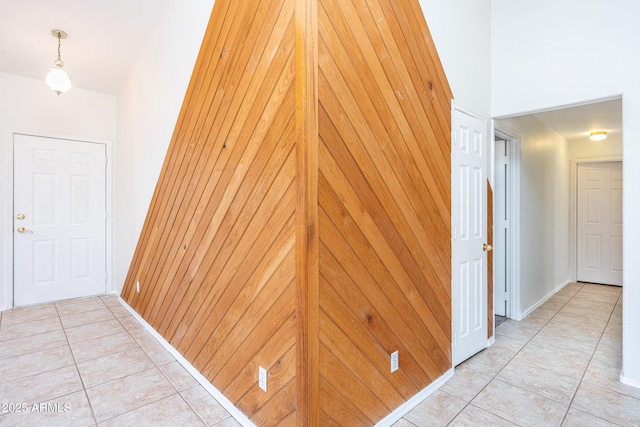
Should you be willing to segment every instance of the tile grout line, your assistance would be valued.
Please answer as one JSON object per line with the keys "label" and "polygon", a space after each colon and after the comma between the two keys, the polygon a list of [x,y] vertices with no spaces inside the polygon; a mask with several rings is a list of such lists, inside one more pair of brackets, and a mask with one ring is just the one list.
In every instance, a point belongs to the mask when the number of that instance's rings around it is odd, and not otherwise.
{"label": "tile grout line", "polygon": [[[109,381],[91,386],[94,387],[100,385],[102,385],[121,380],[128,377],[155,369],[163,376],[176,391],[176,393],[165,396],[147,404],[116,415],[100,422],[105,422],[117,417],[134,411],[165,399],[169,397],[177,395],[184,400],[177,389],[160,368],[160,366],[153,360],[135,337],[130,332],[127,328],[115,314],[99,295],[97,298],[100,300],[123,328],[126,333],[147,356],[154,366],[151,368],[138,372],[134,373]],[[83,385],[84,390],[97,426],[99,425],[91,400],[88,395],[87,388],[81,375],[80,374],[76,359],[72,351],[72,354],[78,374]],[[99,322],[90,322],[83,325],[74,326],[70,328],[84,326],[84,325],[99,323]],[[98,358],[93,358],[82,362],[82,363],[91,361]],[[201,418],[196,412],[196,415],[200,420]],[[66,329],[64,329],[66,338],[69,339],[66,336]],[[118,353],[124,352],[129,350],[124,350]],[[109,336],[116,334],[106,335]]]}
{"label": "tile grout line", "polygon": [[[120,318],[116,317],[110,307],[100,298],[99,298],[102,303],[106,306],[109,311],[123,328],[127,334],[145,354],[150,359],[154,366],[150,368],[134,373],[129,374],[119,378],[114,379],[92,386],[93,387],[101,386],[107,384],[116,382],[128,377],[129,377],[155,369],[159,371],[160,370],[156,363],[149,356],[145,350],[120,320]],[[165,397],[136,408],[123,412],[101,421],[101,422],[105,422],[134,411],[153,403],[155,403],[166,398],[171,396],[165,396]],[[87,398],[91,406],[93,412],[93,406],[89,397],[87,393]],[[96,426],[100,426],[97,420],[97,417],[94,412],[94,417],[96,421]],[[81,376],[85,390],[85,394],[87,389]],[[97,358],[86,360],[91,361],[97,359]],[[127,351],[126,349],[121,352]]]}
{"label": "tile grout line", "polygon": [[[539,332],[538,331],[522,345],[522,346],[505,364],[505,365],[494,374],[490,376],[490,380],[467,402],[465,404],[462,408],[447,424],[447,426],[454,422],[459,415],[469,406],[472,405],[472,401],[489,386],[489,384],[495,380],[501,381],[497,377],[499,374],[520,352]],[[486,411],[504,420],[505,418],[499,415],[492,412]],[[475,371],[481,374],[485,375],[487,374],[477,371]],[[485,409],[478,407],[480,409],[485,411]],[[475,370],[470,366],[469,369]],[[507,336],[506,338],[508,339],[512,338]],[[513,421],[506,420],[506,421],[511,422]],[[551,319],[546,322],[548,323]],[[542,327],[539,329],[542,330]],[[497,335],[497,332],[494,333]]]}
{"label": "tile grout line", "polygon": [[[605,326],[602,332],[598,341],[591,352],[587,366],[582,374],[575,391],[570,402],[567,406],[567,410],[566,410],[560,425],[565,421],[569,411],[572,407],[574,399],[578,389],[581,385],[589,365],[593,359],[593,357],[610,321],[616,306],[621,297],[621,294],[613,305],[612,311],[609,313],[609,317]],[[562,310],[570,301],[577,296],[580,291],[584,288],[585,284],[581,284],[583,285],[559,308],[556,312],[540,329],[526,344],[516,353],[516,355],[520,353],[524,347],[529,344],[531,340],[541,332]],[[505,366],[498,371],[492,379],[496,379],[497,375],[515,358],[515,354],[514,356]],[[535,394],[541,396],[540,394],[522,388],[511,384],[511,385],[521,389]],[[487,384],[483,388],[476,396],[489,385]],[[592,414],[588,414],[600,419],[601,418]],[[612,423],[610,420],[602,420]],[[554,399],[550,399],[552,400],[558,402]]]}
{"label": "tile grout line", "polygon": [[[0,359],[1,361],[5,361],[8,359],[13,359],[44,351],[59,349],[66,346],[71,351],[67,341],[67,344],[61,344],[61,345],[40,350],[32,350]],[[11,379],[5,382],[0,381],[0,383],[8,384],[12,382],[21,380],[65,368],[66,366],[55,368],[34,373]],[[19,322],[9,325],[9,327],[17,325],[46,320],[57,319],[62,327],[57,308],[54,303],[49,303],[41,305],[45,307],[50,304],[54,308],[56,315],[54,316],[27,322]],[[0,343],[5,343],[14,339],[31,338],[35,336],[56,332],[55,330],[30,335],[22,336],[6,340],[0,341]],[[37,305],[28,307],[39,307]],[[65,338],[66,340],[66,333]]]}
{"label": "tile grout line", "polygon": [[[111,311],[111,307],[107,306],[119,323],[149,359],[153,365],[153,367],[139,372],[130,374],[123,377],[100,384],[106,384],[110,382],[114,382],[140,373],[149,371],[153,369],[157,370],[167,381],[176,392],[163,397],[139,407],[127,411],[105,420],[106,421],[113,419],[117,417],[140,409],[168,398],[174,396],[178,396],[185,403],[198,419],[202,422],[204,426],[208,425],[200,415],[181,394],[181,393],[178,389],[160,367],[172,363],[171,361],[163,364],[158,364],[147,352],[136,337],[132,335],[129,330],[119,317],[115,317],[115,313]],[[125,317],[129,317],[133,318],[133,316],[123,316]],[[196,386],[188,388],[190,389],[196,387]]]}
{"label": "tile grout line", "polygon": [[[178,394],[181,398],[196,416],[203,424],[205,426],[209,426],[209,425],[189,401],[182,396],[182,392],[180,392],[179,390]],[[186,391],[202,386],[198,382],[197,384],[187,389],[183,390],[183,392]]]}
{"label": "tile grout line", "polygon": [[[164,351],[168,352],[170,356],[189,372],[200,385],[230,416],[226,418],[232,418],[239,426],[248,425],[255,426],[252,421],[219,391],[192,365],[167,341],[138,313],[134,309],[127,305],[126,301],[119,297],[119,302],[131,315],[139,326],[145,331],[145,335],[150,335],[153,342],[159,345]],[[215,396],[219,393],[219,397]]]}
{"label": "tile grout line", "polygon": [[[11,323],[7,324],[7,323],[10,319],[10,315],[8,319],[6,314],[3,315],[3,328],[10,328],[19,325],[49,320],[55,318],[60,319],[56,308],[56,315],[40,318],[34,319],[36,320],[20,321]],[[8,311],[15,310],[15,307],[14,309],[6,310]],[[35,306],[31,306],[29,307],[33,307]]]}
{"label": "tile grout line", "polygon": [[[582,285],[561,307],[557,309],[554,315],[550,318],[540,327],[538,331],[529,338],[525,342],[507,362],[496,373],[492,375],[490,380],[476,393],[452,419],[447,425],[450,425],[470,404],[471,406],[473,400],[495,380],[502,381],[496,377],[505,369],[508,364],[512,362],[515,358],[549,323],[552,319],[556,317],[561,310],[568,304],[583,287],[585,285]],[[538,393],[532,392],[516,385],[507,383],[519,389],[541,396]],[[490,411],[486,411],[502,419],[505,418]],[[570,407],[568,406],[565,412],[565,417]],[[471,366],[468,368],[474,370]],[[507,420],[508,421],[514,423],[513,421]],[[497,331],[495,333],[497,336]],[[507,336],[508,339],[511,338]]]}
{"label": "tile grout line", "polygon": [[71,347],[67,334],[66,328],[62,322],[58,308],[58,307],[55,303],[54,306],[58,315],[67,344],[73,360],[77,375],[80,380],[84,394],[90,409],[95,425],[98,426],[98,422],[97,417],[90,398],[88,394],[86,385],[78,367],[78,363]]}
{"label": "tile grout line", "polygon": [[[566,307],[573,298],[584,288],[584,284],[581,284],[579,289],[574,292],[571,296],[562,306],[558,308],[553,316],[546,321],[534,335],[530,338],[507,363],[498,371],[494,377],[495,380],[498,374],[506,368],[506,367],[536,336],[538,336],[543,329],[548,326],[551,321],[558,316],[562,309]],[[558,425],[562,425],[571,407],[573,400],[567,405],[563,404],[559,402],[554,399],[549,399],[566,406],[562,419]],[[507,383],[527,392],[543,397],[548,399],[548,397],[540,395],[540,394],[523,388],[509,383]],[[581,380],[576,388],[576,393],[581,381]],[[593,351],[595,352],[596,345]]]}
{"label": "tile grout line", "polygon": [[[610,322],[616,307],[617,303],[622,296],[622,292],[617,298],[606,324],[594,349],[592,352],[586,367],[583,373],[573,394],[567,410],[561,422],[561,426],[565,422],[568,414],[572,407],[579,388],[582,384],[587,371],[591,363],[604,334]],[[612,421],[606,420],[596,415],[586,412],[586,413],[604,421],[614,424]]]}

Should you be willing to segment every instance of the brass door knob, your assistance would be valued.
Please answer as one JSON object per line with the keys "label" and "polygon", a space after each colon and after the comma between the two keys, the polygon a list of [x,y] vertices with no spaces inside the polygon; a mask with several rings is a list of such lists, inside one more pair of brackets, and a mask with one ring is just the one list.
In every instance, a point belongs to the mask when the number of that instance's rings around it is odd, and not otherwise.
{"label": "brass door knob", "polygon": [[19,220],[23,220],[25,219],[25,215],[23,213],[19,213],[17,216],[18,221]]}
{"label": "brass door knob", "polygon": [[483,251],[485,251],[489,252],[493,250],[493,249],[492,245],[489,245],[485,243],[484,245],[483,243]]}
{"label": "brass door knob", "polygon": [[20,233],[33,233],[33,231],[32,230],[28,230],[24,227],[21,226],[17,228],[17,231]]}

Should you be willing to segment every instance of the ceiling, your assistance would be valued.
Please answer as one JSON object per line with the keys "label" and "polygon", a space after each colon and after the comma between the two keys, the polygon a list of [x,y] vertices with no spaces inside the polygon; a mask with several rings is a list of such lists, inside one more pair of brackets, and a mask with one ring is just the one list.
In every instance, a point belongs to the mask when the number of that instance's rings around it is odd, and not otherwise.
{"label": "ceiling", "polygon": [[121,87],[144,42],[149,36],[166,0],[0,0],[0,72],[8,73],[43,80],[57,57],[57,39],[50,34],[51,29],[60,29],[68,33],[69,37],[62,41],[62,58],[74,87],[116,95]]}
{"label": "ceiling", "polygon": [[[151,36],[152,29],[166,0],[0,0],[0,71],[12,74],[43,80],[52,66],[57,54],[57,41],[50,33],[51,29],[62,29],[70,36],[62,42],[62,57],[74,87],[116,95],[123,83],[146,39]],[[570,141],[586,139],[591,131],[606,130],[613,138],[621,136],[621,99],[538,113],[533,115]]]}
{"label": "ceiling", "polygon": [[622,100],[619,98],[612,100],[598,102],[567,108],[560,109],[533,114],[537,119],[545,124],[570,141],[588,140],[590,132],[599,131],[606,131],[611,139],[617,139],[621,140],[622,134]]}

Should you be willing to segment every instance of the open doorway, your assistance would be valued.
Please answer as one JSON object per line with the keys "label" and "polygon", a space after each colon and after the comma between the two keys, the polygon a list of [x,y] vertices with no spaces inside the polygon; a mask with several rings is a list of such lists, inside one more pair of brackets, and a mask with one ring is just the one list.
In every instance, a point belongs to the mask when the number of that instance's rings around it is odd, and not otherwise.
{"label": "open doorway", "polygon": [[496,123],[495,131],[493,157],[493,270],[494,288],[493,303],[496,327],[507,318],[519,318],[518,302],[519,254],[518,246],[519,232],[519,165],[520,155],[518,134]]}
{"label": "open doorway", "polygon": [[508,190],[509,186],[508,177],[510,167],[508,153],[509,145],[505,138],[495,137],[495,168],[494,191],[494,237],[493,241],[494,249],[494,306],[496,327],[507,318],[508,311],[507,309],[509,293],[507,287],[507,275],[508,267],[507,262],[509,225],[509,213],[507,208],[509,201]]}
{"label": "open doorway", "polygon": [[[493,158],[495,163],[493,172],[497,175],[494,198],[499,206],[501,192],[507,196],[503,205],[493,208],[506,213],[504,222],[496,218],[494,231],[495,273],[495,289],[501,290],[500,277],[504,277],[507,302],[504,306],[506,316],[519,321],[545,302],[567,284],[576,281],[577,238],[576,233],[576,188],[572,186],[577,163],[617,159],[621,160],[622,135],[621,130],[621,98],[615,98],[541,112],[535,112],[516,117],[500,118],[494,121],[497,143]],[[603,129],[608,132],[608,139],[602,143],[588,139],[590,132]],[[501,297],[496,293],[494,304],[496,313],[500,315]],[[505,177],[505,185],[499,185],[501,169]],[[500,231],[506,226],[505,236],[500,237]],[[501,246],[505,250],[504,257],[500,255]],[[503,150],[500,140],[505,141]],[[507,157],[506,169],[503,161]]]}

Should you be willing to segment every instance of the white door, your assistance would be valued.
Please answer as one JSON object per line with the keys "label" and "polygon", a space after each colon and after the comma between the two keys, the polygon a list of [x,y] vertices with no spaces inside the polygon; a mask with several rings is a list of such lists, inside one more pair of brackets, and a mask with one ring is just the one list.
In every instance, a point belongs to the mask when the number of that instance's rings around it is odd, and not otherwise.
{"label": "white door", "polygon": [[615,285],[622,285],[622,162],[607,162],[602,163],[578,164],[577,240],[577,281]]}
{"label": "white door", "polygon": [[494,252],[493,256],[494,262],[494,311],[496,315],[503,316],[507,315],[507,252],[507,222],[508,218],[507,211],[507,191],[508,145],[506,141],[501,139],[496,139],[495,144],[495,169],[494,192],[494,237],[493,242]]}
{"label": "white door", "polygon": [[486,254],[487,224],[486,220],[487,204],[487,122],[454,109],[452,113],[452,280],[453,366],[455,366],[485,348],[487,344],[487,258]]}
{"label": "white door", "polygon": [[102,144],[15,134],[14,142],[14,305],[18,306],[99,294],[106,291],[106,146]]}

